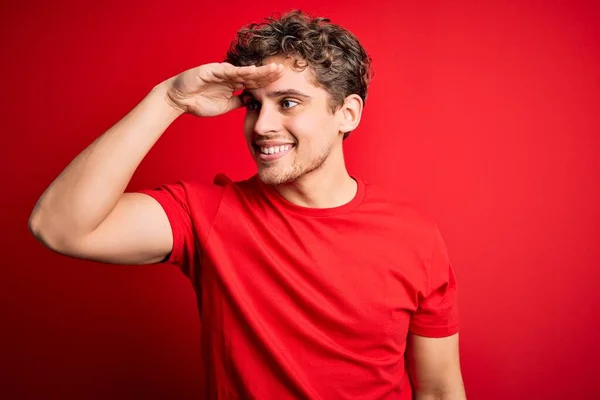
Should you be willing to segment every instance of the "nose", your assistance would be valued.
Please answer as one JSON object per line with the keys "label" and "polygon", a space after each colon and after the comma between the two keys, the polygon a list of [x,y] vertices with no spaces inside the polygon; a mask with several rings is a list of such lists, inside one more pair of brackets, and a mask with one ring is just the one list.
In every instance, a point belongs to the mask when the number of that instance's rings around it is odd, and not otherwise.
{"label": "nose", "polygon": [[281,129],[281,117],[278,111],[274,105],[263,104],[260,109],[254,127],[254,132],[258,135],[266,135],[270,133],[277,132]]}

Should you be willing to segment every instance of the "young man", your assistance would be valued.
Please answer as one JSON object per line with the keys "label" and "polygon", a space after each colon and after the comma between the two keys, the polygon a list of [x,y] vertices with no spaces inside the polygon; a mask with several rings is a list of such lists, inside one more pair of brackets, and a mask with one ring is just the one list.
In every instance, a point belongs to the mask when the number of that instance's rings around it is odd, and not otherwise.
{"label": "young man", "polygon": [[[195,67],[157,85],[140,104],[75,158],[42,195],[30,217],[30,229],[48,248],[71,257],[123,264],[175,263],[190,279],[197,293],[202,326],[203,384],[206,399],[254,398],[259,399],[410,399],[465,399],[458,354],[458,321],[456,283],[445,245],[435,222],[404,201],[395,199],[360,178],[350,176],[345,167],[342,142],[359,124],[369,84],[370,60],[354,35],[326,19],[314,19],[295,11],[276,20],[242,29],[227,55],[227,62]],[[134,171],[155,142],[178,116],[186,112],[200,117],[217,116],[245,105],[245,137],[258,169],[257,175],[238,183],[219,175],[212,184],[181,182],[135,193],[123,193]]]}

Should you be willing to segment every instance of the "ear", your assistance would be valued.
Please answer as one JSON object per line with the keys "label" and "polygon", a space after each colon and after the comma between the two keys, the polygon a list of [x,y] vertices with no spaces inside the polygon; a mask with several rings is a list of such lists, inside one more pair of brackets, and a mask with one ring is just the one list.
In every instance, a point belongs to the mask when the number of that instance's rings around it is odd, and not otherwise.
{"label": "ear", "polygon": [[353,94],[346,97],[344,103],[338,111],[340,119],[340,125],[339,129],[340,133],[347,133],[352,131],[356,129],[360,121],[362,113],[363,107],[363,100],[357,94]]}

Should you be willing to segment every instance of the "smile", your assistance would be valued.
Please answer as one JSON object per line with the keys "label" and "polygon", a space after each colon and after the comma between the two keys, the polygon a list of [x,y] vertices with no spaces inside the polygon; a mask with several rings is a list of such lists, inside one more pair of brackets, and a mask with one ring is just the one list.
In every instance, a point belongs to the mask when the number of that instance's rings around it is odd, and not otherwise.
{"label": "smile", "polygon": [[259,159],[265,161],[271,161],[279,159],[290,153],[295,146],[294,144],[285,144],[287,145],[271,146],[267,147],[257,146],[253,146],[257,154]]}
{"label": "smile", "polygon": [[259,147],[260,152],[267,155],[271,154],[275,154],[289,150],[294,146],[290,144],[287,145],[276,146],[268,147]]}

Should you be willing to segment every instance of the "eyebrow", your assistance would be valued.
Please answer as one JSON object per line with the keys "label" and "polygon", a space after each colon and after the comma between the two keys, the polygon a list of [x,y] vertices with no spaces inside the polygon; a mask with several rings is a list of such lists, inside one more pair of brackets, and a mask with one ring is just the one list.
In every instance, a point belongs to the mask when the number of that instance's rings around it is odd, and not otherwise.
{"label": "eyebrow", "polygon": [[[312,97],[295,89],[286,89],[284,90],[280,90],[267,92],[266,97],[273,98],[281,97],[286,96],[293,96],[302,97],[308,99]],[[242,92],[241,98],[250,97],[254,98],[253,94],[247,89]]]}

